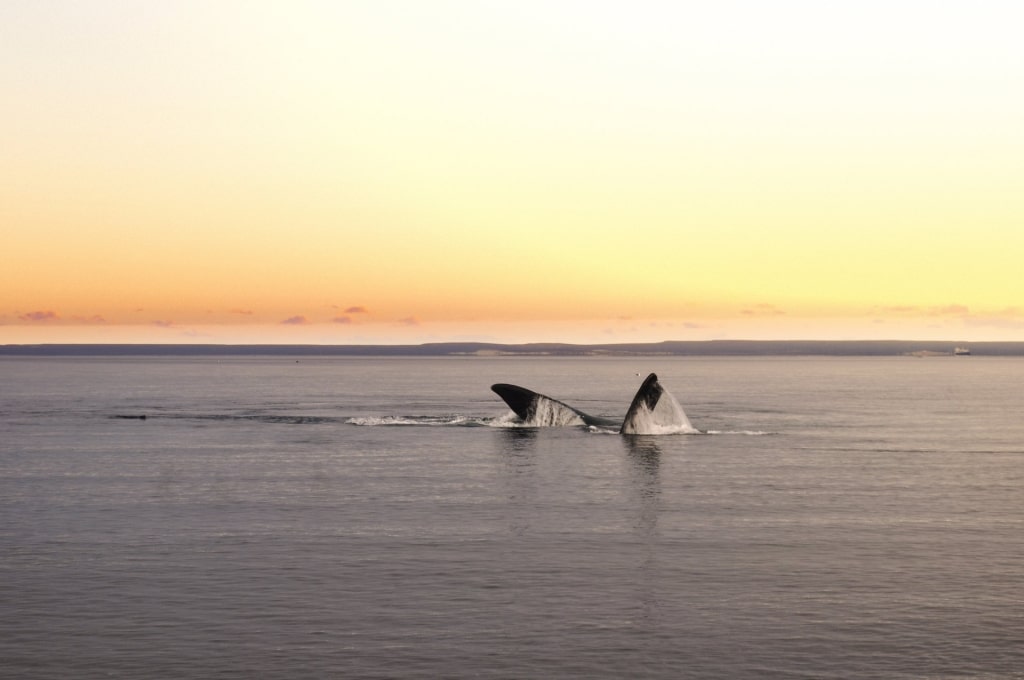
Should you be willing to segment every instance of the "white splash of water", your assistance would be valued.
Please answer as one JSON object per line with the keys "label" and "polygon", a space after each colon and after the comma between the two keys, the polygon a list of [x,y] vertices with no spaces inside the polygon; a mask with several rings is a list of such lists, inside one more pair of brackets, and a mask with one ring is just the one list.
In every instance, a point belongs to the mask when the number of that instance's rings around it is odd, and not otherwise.
{"label": "white splash of water", "polygon": [[632,422],[634,428],[631,434],[650,435],[677,434],[688,434],[699,433],[699,430],[693,427],[681,406],[670,392],[664,391],[653,410],[649,410],[645,406],[641,406],[634,415]]}
{"label": "white splash of water", "polygon": [[534,414],[525,424],[536,427],[555,427],[575,425],[583,425],[584,423],[580,415],[560,402],[544,398],[537,398]]}
{"label": "white splash of water", "polygon": [[416,425],[421,424],[417,421],[412,419],[395,416],[382,416],[380,417],[356,417],[350,418],[345,421],[347,424],[370,427],[379,426],[412,425]]}
{"label": "white splash of water", "polygon": [[499,428],[507,428],[522,427],[523,423],[515,413],[509,411],[507,414],[490,419],[487,423],[487,426]]}
{"label": "white splash of water", "polygon": [[368,417],[353,417],[346,420],[346,424],[369,427],[386,426],[453,426],[484,425],[482,420],[454,414],[441,416],[390,416]]}

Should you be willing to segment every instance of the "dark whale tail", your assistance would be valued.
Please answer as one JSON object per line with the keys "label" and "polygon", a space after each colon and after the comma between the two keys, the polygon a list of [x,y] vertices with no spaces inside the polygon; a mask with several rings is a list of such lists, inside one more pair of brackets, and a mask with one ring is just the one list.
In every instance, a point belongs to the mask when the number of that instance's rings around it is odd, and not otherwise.
{"label": "dark whale tail", "polygon": [[627,434],[634,434],[640,425],[640,420],[644,414],[654,411],[664,391],[658,380],[657,375],[653,372],[648,375],[635,395],[627,411],[620,433]]}
{"label": "dark whale tail", "polygon": [[515,385],[499,383],[491,386],[492,391],[499,395],[519,418],[528,425],[541,426],[583,424],[597,426],[617,426],[619,422],[589,415],[564,403],[528,389]]}
{"label": "dark whale tail", "polygon": [[671,395],[661,386],[655,373],[650,373],[640,387],[630,405],[620,429],[620,434],[662,434],[686,432],[696,432],[683,410]]}
{"label": "dark whale tail", "polygon": [[533,426],[561,426],[582,424],[599,427],[618,427],[621,434],[662,434],[696,432],[678,403],[660,384],[656,374],[651,373],[644,381],[631,402],[624,421],[613,420],[589,415],[564,403],[520,386],[501,383],[492,385],[491,389],[502,398],[511,409],[525,424]]}

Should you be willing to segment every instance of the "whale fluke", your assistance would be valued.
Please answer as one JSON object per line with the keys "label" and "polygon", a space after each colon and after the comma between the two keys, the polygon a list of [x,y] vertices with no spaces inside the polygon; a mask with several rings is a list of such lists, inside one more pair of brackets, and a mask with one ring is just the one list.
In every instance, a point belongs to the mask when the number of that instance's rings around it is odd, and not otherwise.
{"label": "whale fluke", "polygon": [[618,422],[590,415],[547,396],[516,385],[500,383],[491,386],[492,391],[499,395],[519,418],[526,424],[536,426],[551,426],[581,424],[597,426],[617,426]]}
{"label": "whale fluke", "polygon": [[499,383],[491,386],[491,390],[498,394],[519,418],[525,421],[529,420],[531,414],[535,408],[535,402],[538,397],[543,396],[530,390],[516,385]]}
{"label": "whale fluke", "polygon": [[551,426],[584,425],[609,428],[619,428],[620,434],[637,435],[685,433],[696,433],[683,410],[671,394],[660,385],[656,374],[651,373],[644,381],[631,402],[624,421],[614,420],[589,415],[564,403],[520,386],[501,383],[492,385],[491,389],[500,397],[525,424],[536,427]]}
{"label": "whale fluke", "polygon": [[651,373],[644,381],[631,402],[620,430],[620,434],[663,434],[685,432],[696,432],[682,409],[672,396],[661,386],[655,373]]}

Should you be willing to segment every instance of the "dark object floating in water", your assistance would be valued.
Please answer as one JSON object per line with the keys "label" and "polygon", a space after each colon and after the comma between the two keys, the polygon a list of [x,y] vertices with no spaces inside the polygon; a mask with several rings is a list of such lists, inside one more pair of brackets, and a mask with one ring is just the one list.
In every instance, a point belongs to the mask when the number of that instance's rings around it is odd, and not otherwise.
{"label": "dark object floating in water", "polygon": [[145,420],[148,418],[145,414],[137,415],[131,415],[117,414],[110,417],[117,419]]}

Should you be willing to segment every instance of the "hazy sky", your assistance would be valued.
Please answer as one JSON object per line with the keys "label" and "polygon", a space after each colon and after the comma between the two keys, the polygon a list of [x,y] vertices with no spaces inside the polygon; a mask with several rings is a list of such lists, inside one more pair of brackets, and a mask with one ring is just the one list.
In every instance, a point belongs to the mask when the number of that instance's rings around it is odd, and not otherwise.
{"label": "hazy sky", "polygon": [[0,343],[101,341],[236,342],[614,341],[729,338],[1024,339],[1024,10],[1019,2],[674,2],[444,1],[188,2],[7,0],[0,4]]}

